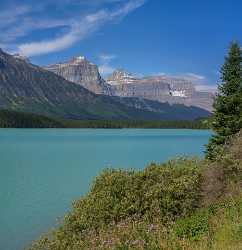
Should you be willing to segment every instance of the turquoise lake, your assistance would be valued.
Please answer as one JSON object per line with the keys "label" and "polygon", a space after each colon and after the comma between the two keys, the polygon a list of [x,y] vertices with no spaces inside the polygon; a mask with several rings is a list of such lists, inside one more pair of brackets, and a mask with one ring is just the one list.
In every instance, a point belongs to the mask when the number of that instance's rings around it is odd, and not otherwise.
{"label": "turquoise lake", "polygon": [[29,245],[32,240],[36,239],[43,233],[55,226],[66,211],[70,210],[72,201],[79,198],[87,192],[93,179],[106,167],[143,169],[150,162],[163,162],[176,156],[189,155],[203,156],[204,147],[212,132],[204,130],[158,129],[123,129],[119,130],[85,129],[0,129],[0,246],[0,250],[20,250]]}

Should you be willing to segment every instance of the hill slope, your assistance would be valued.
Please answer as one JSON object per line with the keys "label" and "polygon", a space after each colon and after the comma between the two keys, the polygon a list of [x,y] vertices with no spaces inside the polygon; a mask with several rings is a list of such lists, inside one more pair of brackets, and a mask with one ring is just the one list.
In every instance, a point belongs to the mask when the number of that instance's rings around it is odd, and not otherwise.
{"label": "hill slope", "polygon": [[194,119],[208,116],[210,112],[194,107],[186,107],[182,105],[176,106],[149,101],[137,98],[127,98],[124,103],[122,98],[97,95],[91,92],[79,85],[68,81],[57,75],[32,64],[20,58],[16,58],[7,54],[0,50],[0,107],[20,111],[36,113],[62,118],[71,119],[150,119],[154,120],[165,119],[179,120]]}

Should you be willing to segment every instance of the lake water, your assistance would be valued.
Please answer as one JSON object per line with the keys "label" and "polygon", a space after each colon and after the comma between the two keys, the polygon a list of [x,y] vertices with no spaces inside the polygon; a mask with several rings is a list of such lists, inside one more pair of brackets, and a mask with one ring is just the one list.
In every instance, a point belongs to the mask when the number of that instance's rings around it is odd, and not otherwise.
{"label": "lake water", "polygon": [[38,239],[39,235],[57,224],[57,219],[70,209],[72,201],[79,198],[87,192],[94,177],[98,175],[102,169],[109,167],[143,169],[150,161],[161,162],[179,155],[192,155],[203,156],[204,146],[212,132],[203,130],[173,130],[165,129],[161,130],[143,129],[102,130],[86,129],[0,129],[0,250],[21,250],[34,239]]}

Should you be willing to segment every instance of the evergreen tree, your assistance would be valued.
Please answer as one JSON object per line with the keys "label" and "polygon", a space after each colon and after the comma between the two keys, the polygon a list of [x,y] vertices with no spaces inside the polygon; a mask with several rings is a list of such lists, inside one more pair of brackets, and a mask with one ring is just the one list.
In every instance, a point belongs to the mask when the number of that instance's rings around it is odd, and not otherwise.
{"label": "evergreen tree", "polygon": [[207,146],[207,158],[211,159],[215,158],[216,154],[219,149],[221,145],[223,145],[228,137],[238,132],[242,127],[242,65],[241,48],[237,42],[233,42],[231,45],[228,56],[225,58],[225,62],[221,69],[221,76],[222,84],[219,86],[218,91],[214,104],[214,112],[212,122],[212,127],[216,134],[211,138],[209,143]]}

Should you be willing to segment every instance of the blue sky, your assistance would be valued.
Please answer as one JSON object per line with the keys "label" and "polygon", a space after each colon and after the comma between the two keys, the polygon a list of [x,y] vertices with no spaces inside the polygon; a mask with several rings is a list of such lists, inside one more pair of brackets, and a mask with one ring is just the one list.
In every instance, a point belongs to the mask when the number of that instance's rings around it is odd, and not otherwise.
{"label": "blue sky", "polygon": [[34,64],[44,65],[64,61],[76,55],[84,55],[92,62],[98,64],[103,75],[109,74],[116,68],[123,68],[131,72],[142,75],[165,74],[179,76],[193,80],[203,89],[214,85],[219,80],[219,68],[222,63],[230,42],[234,40],[242,41],[242,0],[236,0],[168,0],[44,0],[40,1],[30,0],[0,0],[0,47],[11,53],[17,52],[29,56]]}

